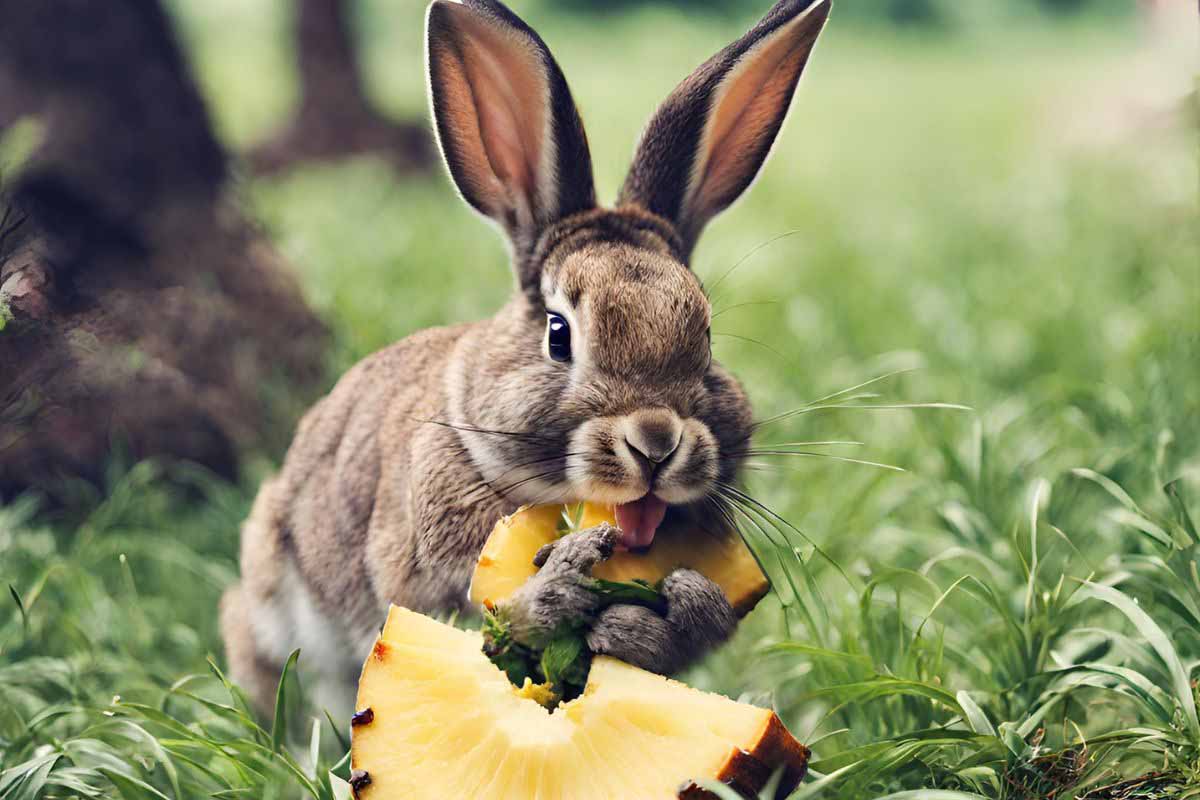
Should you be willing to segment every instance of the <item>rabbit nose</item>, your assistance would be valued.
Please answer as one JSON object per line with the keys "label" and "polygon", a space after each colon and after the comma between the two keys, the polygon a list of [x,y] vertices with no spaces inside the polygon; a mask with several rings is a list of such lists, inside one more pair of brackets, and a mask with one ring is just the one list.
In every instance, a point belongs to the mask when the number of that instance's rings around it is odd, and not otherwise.
{"label": "rabbit nose", "polygon": [[683,427],[677,415],[665,408],[642,409],[629,415],[625,432],[625,441],[634,455],[643,457],[651,467],[651,471],[665,463],[676,450],[681,440]]}

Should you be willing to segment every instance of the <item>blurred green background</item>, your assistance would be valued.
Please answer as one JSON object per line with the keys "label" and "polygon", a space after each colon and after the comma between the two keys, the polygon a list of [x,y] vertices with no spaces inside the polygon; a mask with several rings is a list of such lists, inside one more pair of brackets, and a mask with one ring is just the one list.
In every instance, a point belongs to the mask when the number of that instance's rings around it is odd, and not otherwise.
{"label": "blurred green background", "polygon": [[[899,369],[849,404],[958,403],[974,409],[814,409],[763,430],[759,443],[848,439],[864,443],[829,453],[899,466],[903,473],[817,457],[780,457],[749,474],[750,492],[793,524],[772,568],[778,591],[743,627],[735,643],[689,674],[695,684],[776,705],[798,736],[815,744],[817,774],[837,778],[801,791],[856,799],[930,786],[1007,798],[1070,797],[1152,770],[1174,777],[1140,795],[1096,794],[1092,797],[1178,797],[1200,774],[1200,731],[1189,727],[1187,688],[1173,681],[1172,663],[1117,606],[1076,592],[1085,578],[1115,586],[1153,614],[1189,680],[1200,661],[1200,580],[1195,576],[1200,444],[1200,211],[1197,202],[1196,16],[1193,4],[1071,0],[838,0],[771,159],[749,196],[708,228],[693,263],[715,298],[714,350],[747,384],[760,419]],[[113,694],[150,699],[188,723],[199,741],[240,741],[247,724],[167,689],[220,650],[213,614],[218,591],[236,572],[236,524],[279,452],[260,454],[243,487],[192,477],[204,500],[183,499],[157,477],[184,467],[114,469],[110,488],[51,518],[26,500],[2,510],[1,573],[31,610],[0,629],[17,723],[0,714],[0,767],[31,763],[38,741],[20,733],[41,701],[71,705],[84,729]],[[397,176],[381,161],[361,158],[266,179],[238,178],[237,193],[299,272],[309,299],[335,331],[329,382],[359,358],[422,327],[477,318],[499,308],[512,284],[501,239],[457,198],[443,173]],[[644,121],[680,78],[762,15],[765,2],[514,2],[562,63],[589,130],[600,196],[613,199]],[[233,150],[247,149],[285,121],[296,95],[286,1],[175,0],[171,6],[222,137]],[[372,96],[391,115],[423,119],[422,5],[414,0],[367,0],[354,16]],[[287,797],[291,778],[259,753],[262,780],[188,750],[231,787]],[[1075,665],[1102,663],[1143,674],[1153,690],[1097,672],[1073,678]],[[1047,777],[1085,736],[1093,740],[1071,780]],[[139,777],[168,786],[157,751],[142,742],[147,761]],[[208,791],[221,780],[181,765],[185,779]],[[162,721],[148,716],[138,721],[161,739]]]}

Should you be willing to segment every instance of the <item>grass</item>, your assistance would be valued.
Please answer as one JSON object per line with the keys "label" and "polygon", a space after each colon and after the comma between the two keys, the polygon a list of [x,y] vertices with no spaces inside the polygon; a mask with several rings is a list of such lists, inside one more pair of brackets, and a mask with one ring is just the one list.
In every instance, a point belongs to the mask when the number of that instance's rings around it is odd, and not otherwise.
{"label": "grass", "polygon": [[[814,751],[813,773],[795,798],[1198,798],[1200,749],[1195,680],[1200,674],[1200,587],[1196,523],[1200,520],[1200,285],[1195,130],[1166,122],[1142,101],[1179,69],[1131,29],[1060,25],[930,37],[839,27],[836,14],[770,165],[747,199],[710,228],[694,264],[716,300],[716,354],[746,380],[760,418],[802,409],[761,429],[758,444],[860,440],[864,446],[782,447],[748,475],[747,491],[770,511],[743,500],[733,512],[770,567],[776,591],[744,624],[735,641],[688,674],[691,683],[773,706]],[[296,691],[275,726],[250,718],[236,689],[223,681],[214,610],[220,591],[236,574],[236,530],[259,480],[278,453],[257,454],[243,486],[225,485],[180,464],[116,466],[102,491],[79,487],[75,504],[51,515],[27,497],[0,510],[0,580],[12,589],[0,618],[0,797],[328,797],[327,767],[345,751],[336,729]],[[337,332],[330,379],[359,357],[420,327],[489,314],[511,286],[500,241],[462,206],[441,175],[399,181],[370,159],[240,185],[247,204],[301,272],[311,300]],[[641,10],[586,23],[540,6],[529,14],[561,59],[590,124],[601,196],[613,196],[641,123],[673,83],[746,21]],[[180,17],[224,137],[240,147],[278,123],[294,90],[280,39],[283,4],[180,4]],[[422,102],[415,3],[367,3],[364,24],[374,91],[392,112],[418,114]],[[932,401],[968,405],[972,410],[862,408]],[[903,473],[809,455],[815,452],[899,466]],[[804,403],[892,372],[892,377],[806,407]]]}

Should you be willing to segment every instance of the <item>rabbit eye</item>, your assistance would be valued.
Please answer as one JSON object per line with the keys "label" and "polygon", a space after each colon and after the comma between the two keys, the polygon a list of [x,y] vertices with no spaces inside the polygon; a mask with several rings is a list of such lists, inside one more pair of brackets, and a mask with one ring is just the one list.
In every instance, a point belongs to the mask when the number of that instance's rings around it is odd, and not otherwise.
{"label": "rabbit eye", "polygon": [[550,313],[548,316],[547,347],[551,359],[557,362],[568,362],[571,358],[571,338],[569,326],[565,318],[558,314]]}

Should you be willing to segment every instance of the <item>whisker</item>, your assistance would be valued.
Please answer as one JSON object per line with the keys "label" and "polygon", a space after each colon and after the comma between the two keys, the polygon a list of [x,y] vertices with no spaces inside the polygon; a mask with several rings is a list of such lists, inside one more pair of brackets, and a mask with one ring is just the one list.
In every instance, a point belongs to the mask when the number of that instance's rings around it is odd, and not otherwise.
{"label": "whisker", "polygon": [[[778,550],[780,546],[774,540],[759,524],[734,502],[718,494],[709,498],[716,509],[729,526],[731,530],[736,532],[746,546],[772,590],[776,589],[770,573],[757,550],[740,528],[734,515],[736,513],[744,518],[769,542]],[[786,608],[787,603],[777,594],[781,602]]]}
{"label": "whisker", "polygon": [[752,450],[741,453],[731,453],[730,456],[748,456],[752,457],[763,456],[791,456],[820,458],[886,469],[899,472],[907,472],[904,468],[894,465],[847,457],[831,454],[802,451],[782,450]]}
{"label": "whisker", "polygon": [[464,502],[471,502],[478,499],[477,495],[482,496],[479,491],[485,488],[490,490],[503,500],[507,498],[492,485],[517,471],[532,466],[548,462],[568,459],[578,453],[566,453],[531,460],[512,466],[490,481],[482,479],[464,495]]}
{"label": "whisker", "polygon": [[535,458],[530,461],[513,465],[489,481],[481,478],[467,494],[463,496],[463,500],[468,502],[476,499],[475,494],[486,488],[503,499],[503,495],[498,493],[492,484],[504,479],[519,469],[523,469],[535,465],[557,460],[563,456],[551,456],[543,458]]}
{"label": "whisker", "polygon": [[[755,517],[751,515],[739,500],[732,495],[724,494],[731,510],[740,515],[769,542],[778,549],[788,549],[789,545],[786,535],[775,526],[768,526],[783,538],[783,542],[779,541],[766,530]],[[763,574],[767,574],[765,568]]]}
{"label": "whisker", "polygon": [[793,361],[780,351],[773,347],[759,340],[753,338],[731,333],[718,331],[713,331],[713,336],[721,336],[736,339],[757,345],[769,351],[781,359],[787,364],[799,370],[801,365]]}
{"label": "whisker", "polygon": [[[783,525],[798,535],[829,563],[833,566],[851,588],[856,588],[854,583],[838,562],[828,555],[820,545],[783,517],[760,501],[730,484],[718,482],[719,486],[733,495],[743,506]],[[776,528],[781,533],[785,533],[780,529]]]}
{"label": "whisker", "polygon": [[534,496],[528,505],[541,505],[553,502],[565,502],[564,488],[555,486],[544,489],[538,494]]}
{"label": "whisker", "polygon": [[[727,503],[718,495],[710,494],[701,498],[705,502],[711,504],[715,512],[724,523],[726,527],[726,531],[719,531],[713,532],[718,534],[726,532],[736,532],[740,536],[736,523],[727,507]],[[701,521],[701,526],[704,527],[704,521]]]}
{"label": "whisker", "polygon": [[498,490],[501,495],[507,497],[508,492],[534,481],[540,480],[555,475],[560,474],[563,470],[553,469],[531,475],[514,482]]}
{"label": "whisker", "polygon": [[[841,397],[843,402],[854,399],[879,396],[875,394],[863,394],[850,399],[844,396],[863,388],[867,387],[895,376],[915,371],[920,368],[913,367],[892,371],[872,378],[850,387],[845,388],[807,402],[798,408],[803,409]],[[754,424],[757,425],[764,425],[785,417],[792,412],[783,413]]]}
{"label": "whisker", "polygon": [[825,440],[823,441],[802,441],[790,442],[768,443],[764,444],[763,447],[774,448],[812,446],[863,446],[864,442],[849,440]]}
{"label": "whisker", "polygon": [[754,429],[791,417],[818,411],[836,409],[885,410],[906,409],[941,409],[971,411],[971,407],[958,404],[934,402],[924,403],[864,404],[855,404],[835,403],[819,405],[810,405],[791,410],[752,424]]}
{"label": "whisker", "polygon": [[822,403],[866,387],[895,376],[912,372],[917,371],[919,367],[910,367],[889,372],[879,376],[874,377],[856,385],[826,395],[811,401],[808,405]]}
{"label": "whisker", "polygon": [[762,305],[778,305],[780,301],[774,300],[766,300],[762,301],[750,301],[738,303],[728,306],[717,311],[711,315],[710,320],[716,318],[725,313],[742,307]]}
{"label": "whisker", "polygon": [[431,424],[460,431],[529,439],[550,442],[558,441],[554,438],[545,436],[529,431],[509,431],[483,428],[471,425],[462,425],[440,420],[411,417],[414,421],[424,424]]}
{"label": "whisker", "polygon": [[803,232],[803,229],[793,229],[777,235],[754,247],[739,259],[724,273],[723,273],[711,287],[706,288],[706,294],[711,295],[730,274],[751,257],[763,249],[781,240]]}

